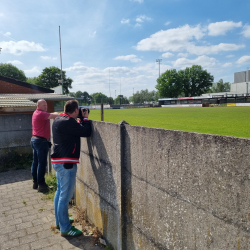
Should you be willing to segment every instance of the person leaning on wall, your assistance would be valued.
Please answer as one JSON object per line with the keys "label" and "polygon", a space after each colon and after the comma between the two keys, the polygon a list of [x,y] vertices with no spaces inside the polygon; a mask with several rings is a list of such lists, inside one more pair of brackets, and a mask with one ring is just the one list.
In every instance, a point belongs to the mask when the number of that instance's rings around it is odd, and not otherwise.
{"label": "person leaning on wall", "polygon": [[[90,137],[92,128],[91,123],[88,119],[88,110],[79,109],[77,100],[71,100],[66,102],[64,109],[64,113],[61,113],[55,120],[52,126],[53,140],[53,145],[51,155],[52,166],[56,172],[57,182],[57,190],[54,199],[54,203],[56,227],[61,231],[61,236],[78,236],[82,234],[82,231],[77,229],[69,223],[71,223],[68,213],[68,204],[73,195],[75,187],[77,167],[77,163],[79,163],[80,151],[80,137]],[[76,120],[77,116],[81,119],[77,122]]]}
{"label": "person leaning on wall", "polygon": [[47,185],[45,182],[45,175],[47,164],[47,157],[50,145],[50,143],[48,140],[50,137],[50,119],[54,119],[60,114],[56,112],[52,113],[47,113],[47,102],[43,99],[37,100],[37,108],[34,112],[32,116],[32,131],[31,146],[33,150],[33,160],[31,168],[31,172],[33,179],[33,189],[38,189],[39,192],[46,192],[49,190]]}

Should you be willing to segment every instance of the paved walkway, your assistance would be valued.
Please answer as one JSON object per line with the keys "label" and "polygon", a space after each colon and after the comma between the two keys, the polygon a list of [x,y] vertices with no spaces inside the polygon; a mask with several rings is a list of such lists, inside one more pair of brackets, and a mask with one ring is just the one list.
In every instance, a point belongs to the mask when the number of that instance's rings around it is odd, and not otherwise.
{"label": "paved walkway", "polygon": [[[74,238],[65,238],[60,235],[60,233],[56,233],[50,230],[50,227],[55,224],[54,217],[54,209],[52,201],[48,200],[43,200],[44,195],[32,189],[32,183],[30,171],[25,170],[17,170],[1,173],[0,174],[0,250],[8,249],[29,250],[46,249],[50,250],[73,249],[96,250],[102,250],[106,249],[99,246],[92,246],[90,243],[90,238],[87,236],[81,236]],[[70,212],[74,216],[74,212],[73,208]],[[76,225],[77,228],[81,229],[81,225]]]}

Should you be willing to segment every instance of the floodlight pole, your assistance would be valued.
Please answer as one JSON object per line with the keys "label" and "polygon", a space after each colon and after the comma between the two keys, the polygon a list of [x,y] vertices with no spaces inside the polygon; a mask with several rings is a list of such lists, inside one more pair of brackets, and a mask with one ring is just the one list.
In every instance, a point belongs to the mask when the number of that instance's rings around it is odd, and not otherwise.
{"label": "floodlight pole", "polygon": [[[160,86],[160,64],[162,60],[163,59],[156,59],[156,62],[160,63],[159,64],[159,88]],[[160,97],[160,90],[159,92],[159,99]]]}
{"label": "floodlight pole", "polygon": [[248,76],[249,71],[248,73],[249,68],[247,66],[246,75],[246,95],[248,95],[248,85],[249,83],[248,84],[249,74]]}
{"label": "floodlight pole", "polygon": [[59,28],[59,36],[60,50],[60,54],[61,68],[61,80],[57,81],[62,84],[62,94],[64,94],[63,86],[63,82],[62,69],[62,60],[61,45],[61,40],[60,29],[60,25]]}

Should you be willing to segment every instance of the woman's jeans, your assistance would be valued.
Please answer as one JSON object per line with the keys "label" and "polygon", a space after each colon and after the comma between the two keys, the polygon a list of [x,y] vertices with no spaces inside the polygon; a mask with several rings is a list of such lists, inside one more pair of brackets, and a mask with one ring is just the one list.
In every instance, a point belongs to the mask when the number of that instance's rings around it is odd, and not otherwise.
{"label": "woman's jeans", "polygon": [[45,183],[45,178],[44,178],[46,170],[47,164],[47,157],[49,149],[48,141],[45,139],[43,139],[31,138],[31,146],[33,150],[33,160],[31,169],[31,173],[33,178],[33,181],[39,183],[37,184],[41,185]]}
{"label": "woman's jeans", "polygon": [[74,192],[76,179],[77,165],[73,163],[73,168],[69,169],[65,169],[63,165],[63,163],[56,163],[51,165],[53,166],[53,167],[56,172],[57,182],[57,190],[55,194],[54,201],[55,214],[56,224],[60,226],[60,231],[63,232],[70,230],[71,226],[69,219],[68,212],[68,206],[69,202],[73,196]]}

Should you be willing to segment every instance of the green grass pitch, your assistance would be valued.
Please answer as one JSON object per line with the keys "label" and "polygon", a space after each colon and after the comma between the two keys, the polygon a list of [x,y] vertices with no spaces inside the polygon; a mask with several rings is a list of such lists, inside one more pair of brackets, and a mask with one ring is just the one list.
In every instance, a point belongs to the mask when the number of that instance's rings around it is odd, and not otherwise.
{"label": "green grass pitch", "polygon": [[[221,135],[250,138],[250,107],[196,107],[184,108],[177,107],[173,108],[155,108],[121,109],[104,109],[104,121],[106,122],[117,123],[124,120],[131,125],[177,130]],[[101,121],[101,110],[91,110],[89,118],[93,120]]]}

